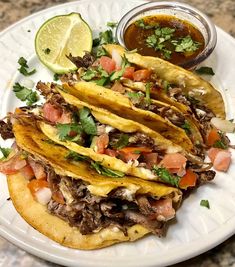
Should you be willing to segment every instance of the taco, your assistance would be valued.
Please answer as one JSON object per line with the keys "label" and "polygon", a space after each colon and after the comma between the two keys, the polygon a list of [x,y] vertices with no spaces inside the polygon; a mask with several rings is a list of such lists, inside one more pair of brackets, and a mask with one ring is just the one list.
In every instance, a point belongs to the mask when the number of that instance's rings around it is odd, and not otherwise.
{"label": "taco", "polygon": [[82,101],[86,102],[99,107],[104,108],[122,117],[134,120],[160,133],[165,138],[170,140],[174,143],[182,146],[186,150],[198,155],[203,154],[204,147],[199,145],[203,143],[203,139],[192,117],[183,113],[175,107],[160,101],[154,99],[150,99],[147,101],[145,94],[141,92],[134,92],[126,87],[122,87],[122,93],[100,86],[92,82],[85,82],[81,81],[73,84],[64,83],[63,86],[68,92],[77,97]]}
{"label": "taco", "polygon": [[[101,90],[97,84],[117,92],[108,93],[114,97],[107,98],[106,89],[102,95],[98,95],[96,101],[105,98],[101,105],[112,103],[109,109],[121,115],[120,109],[118,110],[117,106],[124,107],[129,112],[122,113],[122,116],[128,116],[143,123],[155,130],[163,129],[159,123],[158,129],[154,124],[143,119],[143,114],[148,115],[156,121],[164,121],[169,130],[166,133],[174,131],[172,124],[181,128],[174,133],[182,137],[188,135],[195,148],[195,143],[205,145],[207,137],[211,129],[210,124],[210,120],[215,117],[225,118],[225,109],[223,100],[221,94],[210,84],[191,72],[158,58],[148,57],[142,56],[136,53],[126,51],[121,46],[115,45],[105,45],[101,57],[91,60],[89,64],[84,65],[85,59],[76,60],[72,57],[69,58],[80,67],[77,73],[72,75],[64,75],[61,80],[66,83],[73,86],[74,82],[80,82],[74,86],[82,91],[89,86],[79,81],[95,82],[97,85],[90,85],[91,90],[87,90],[84,97],[90,98],[90,103],[94,100],[92,95]],[[130,100],[118,97],[119,93],[125,94]],[[81,97],[81,95],[78,91],[76,96]],[[76,90],[71,90],[74,94]],[[112,104],[116,100],[116,105]],[[186,142],[185,147],[189,147]],[[164,108],[160,107],[165,104]],[[181,144],[185,143],[182,140]],[[186,130],[184,132],[179,130]],[[202,142],[203,137],[204,143]]]}
{"label": "taco", "polygon": [[175,210],[179,207],[182,193],[178,189],[132,177],[112,178],[98,174],[82,158],[70,160],[68,156],[72,153],[67,149],[52,142],[42,133],[37,128],[34,121],[29,118],[22,118],[14,123],[13,130],[16,141],[14,150],[6,160],[0,163],[0,171],[6,174],[11,199],[17,211],[30,225],[43,234],[64,246],[86,250],[100,248],[124,241],[133,241],[140,238],[149,233],[162,236],[166,228],[166,223],[175,217]]}
{"label": "taco", "polygon": [[202,181],[213,179],[215,173],[207,170],[211,167],[211,164],[205,164],[202,159],[187,152],[181,147],[174,144],[160,135],[160,134],[134,121],[122,118],[108,111],[81,101],[72,95],[67,93],[58,86],[51,84],[50,86],[40,83],[41,92],[46,96],[47,100],[43,105],[36,108],[29,107],[19,109],[15,117],[21,119],[28,117],[34,118],[42,131],[49,139],[56,143],[64,146],[76,153],[95,162],[91,163],[98,173],[106,172],[102,168],[109,168],[108,172],[111,172],[118,177],[124,176],[124,174],[133,176],[148,180],[165,183],[185,189],[194,187]]}

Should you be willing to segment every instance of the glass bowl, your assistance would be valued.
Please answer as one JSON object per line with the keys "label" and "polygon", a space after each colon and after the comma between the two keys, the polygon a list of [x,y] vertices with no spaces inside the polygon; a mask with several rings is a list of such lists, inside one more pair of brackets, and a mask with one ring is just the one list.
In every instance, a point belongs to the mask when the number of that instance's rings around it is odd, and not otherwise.
{"label": "glass bowl", "polygon": [[116,38],[120,45],[125,47],[124,36],[126,30],[130,24],[146,16],[153,15],[171,15],[177,18],[182,20],[187,21],[197,28],[202,34],[204,38],[205,42],[205,48],[195,58],[191,59],[185,63],[179,65],[182,67],[189,69],[194,69],[197,65],[201,63],[211,54],[214,49],[216,45],[217,39],[217,35],[216,30],[214,25],[211,21],[207,16],[197,9],[187,4],[180,3],[176,2],[166,2],[162,1],[160,2],[150,2],[136,7],[131,10],[122,17],[117,27],[116,32]]}

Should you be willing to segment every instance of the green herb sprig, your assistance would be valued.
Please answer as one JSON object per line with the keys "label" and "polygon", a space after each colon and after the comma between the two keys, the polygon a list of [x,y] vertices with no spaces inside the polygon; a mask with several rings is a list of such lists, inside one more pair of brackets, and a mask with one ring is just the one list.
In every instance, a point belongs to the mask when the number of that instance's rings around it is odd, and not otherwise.
{"label": "green herb sprig", "polygon": [[34,92],[30,89],[27,88],[23,86],[18,83],[15,83],[14,87],[13,85],[13,90],[15,93],[16,97],[22,101],[26,101],[26,104],[30,106],[37,102],[39,98],[36,92]]}
{"label": "green herb sprig", "polygon": [[30,71],[28,70],[29,66],[28,67],[27,61],[24,57],[20,57],[18,61],[19,65],[20,65],[19,72],[25,76],[29,76],[34,74],[36,71],[36,69],[34,69]]}

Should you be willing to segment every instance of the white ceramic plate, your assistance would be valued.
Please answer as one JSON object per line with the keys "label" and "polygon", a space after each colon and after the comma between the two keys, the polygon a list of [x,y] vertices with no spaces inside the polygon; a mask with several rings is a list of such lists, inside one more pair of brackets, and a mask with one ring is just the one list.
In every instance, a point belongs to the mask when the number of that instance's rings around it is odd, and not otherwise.
{"label": "white ceramic plate", "polygon": [[[231,165],[228,174],[218,173],[215,179],[211,184],[203,186],[190,196],[183,204],[177,215],[177,222],[170,226],[166,238],[160,239],[154,236],[149,236],[134,243],[126,243],[115,245],[111,247],[94,251],[82,251],[65,248],[48,239],[29,226],[16,212],[11,202],[6,200],[9,196],[5,177],[1,174],[0,197],[0,234],[10,241],[29,252],[47,260],[69,266],[89,267],[110,266],[114,267],[125,266],[163,266],[182,261],[206,251],[220,243],[235,233],[235,165]],[[9,111],[22,104],[17,100],[12,92],[12,86],[14,82],[22,80],[22,76],[17,73],[17,60],[21,55],[30,60],[30,65],[37,68],[37,73],[31,77],[35,82],[39,80],[52,81],[52,74],[39,63],[34,52],[34,36],[39,26],[47,19],[55,15],[73,12],[80,12],[96,33],[105,28],[106,22],[119,20],[123,14],[136,5],[143,3],[143,1],[135,0],[84,0],[77,2],[69,3],[48,9],[28,17],[7,29],[0,34],[0,95],[1,119]],[[218,45],[210,58],[204,65],[212,66],[216,74],[211,81],[222,91],[227,106],[229,119],[233,117],[232,107],[235,102],[234,64],[235,60],[235,40],[218,28]],[[201,199],[209,199],[211,209],[209,210],[199,205]],[[230,140],[235,141],[232,135]],[[8,146],[6,141],[3,146]],[[233,152],[233,161],[235,157]]]}

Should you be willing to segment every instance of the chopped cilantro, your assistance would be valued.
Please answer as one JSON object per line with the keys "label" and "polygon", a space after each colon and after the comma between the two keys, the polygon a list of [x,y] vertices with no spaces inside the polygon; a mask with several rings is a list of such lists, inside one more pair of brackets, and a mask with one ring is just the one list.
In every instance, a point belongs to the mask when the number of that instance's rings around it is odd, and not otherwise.
{"label": "chopped cilantro", "polygon": [[119,22],[107,22],[107,26],[113,28],[117,27],[118,23]]}
{"label": "chopped cilantro", "polygon": [[59,139],[63,141],[68,140],[80,143],[82,142],[81,133],[82,135],[82,129],[81,125],[75,124],[76,123],[70,124],[62,124],[58,123],[57,125],[56,123],[57,132],[58,130]]}
{"label": "chopped cilantro", "polygon": [[206,207],[206,208],[210,209],[210,205],[208,200],[201,200],[200,202],[200,206]]}
{"label": "chopped cilantro", "polygon": [[82,75],[82,79],[86,81],[90,81],[91,80],[96,76],[97,72],[95,70],[89,69]]}
{"label": "chopped cilantro", "polygon": [[38,101],[38,97],[37,93],[32,91],[32,90],[20,85],[19,83],[15,83],[14,87],[13,85],[13,90],[15,93],[16,97],[20,99],[22,101],[26,101],[26,104],[30,106],[36,102]]}
{"label": "chopped cilantro", "polygon": [[0,146],[0,150],[2,154],[2,157],[0,159],[1,160],[7,159],[12,150],[11,148],[4,148]]}
{"label": "chopped cilantro", "polygon": [[107,30],[103,32],[100,32],[99,34],[99,38],[94,39],[93,42],[93,46],[96,46],[106,44],[114,43],[114,38],[112,30],[110,29],[111,30]]}
{"label": "chopped cilantro", "polygon": [[58,81],[60,77],[60,75],[56,73],[55,73],[53,77],[54,82],[55,81]]}
{"label": "chopped cilantro", "polygon": [[79,154],[73,151],[69,151],[65,157],[65,158],[69,160],[80,161],[85,161],[89,160],[89,157],[82,155]]}
{"label": "chopped cilantro", "polygon": [[121,78],[127,66],[128,68],[130,65],[130,64],[125,55],[124,56],[122,59],[121,70],[117,71],[115,71],[112,75],[111,73],[110,80],[112,81],[117,80]]}
{"label": "chopped cilantro", "polygon": [[191,128],[189,123],[187,123],[189,122],[185,120],[184,124],[180,127],[183,128],[187,134],[190,134],[191,132]]}
{"label": "chopped cilantro", "polygon": [[160,168],[155,165],[154,167],[153,165],[153,170],[155,173],[160,179],[160,180],[164,182],[173,185],[171,186],[175,186],[178,187],[179,185],[180,177],[173,175],[166,169],[164,168]]}
{"label": "chopped cilantro", "polygon": [[199,49],[199,47],[201,44],[201,43],[193,41],[193,40],[190,35],[185,36],[187,37],[179,38],[179,40],[172,40],[172,44],[175,45],[175,52],[193,52]]}
{"label": "chopped cilantro", "polygon": [[159,26],[159,24],[151,25],[146,23],[143,19],[140,19],[136,21],[135,24],[136,26],[141,28],[144,29],[149,30],[147,29],[152,29]]}
{"label": "chopped cilantro", "polygon": [[109,83],[109,77],[102,77],[99,79],[94,81],[97,85],[102,86],[103,86]]}
{"label": "chopped cilantro", "polygon": [[134,101],[138,100],[144,96],[145,95],[141,92],[127,92],[127,96],[132,100],[136,100]]}
{"label": "chopped cilantro", "polygon": [[151,83],[148,82],[148,84],[147,82],[145,88],[146,86],[146,93],[145,100],[148,106],[151,104],[150,91],[151,87]]}
{"label": "chopped cilantro", "polygon": [[48,55],[49,53],[50,55],[51,49],[50,48],[46,48],[45,50],[44,48],[44,53]]}
{"label": "chopped cilantro", "polygon": [[36,69],[34,69],[30,71],[28,71],[29,65],[28,67],[27,60],[25,58],[21,57],[20,57],[18,61],[19,65],[20,65],[19,72],[25,76],[29,76],[35,73],[36,71]]}
{"label": "chopped cilantro", "polygon": [[121,149],[125,147],[129,144],[129,136],[128,134],[124,134],[122,133],[119,138],[117,142],[109,144],[114,148],[117,149]]}
{"label": "chopped cilantro", "polygon": [[116,177],[120,178],[124,176],[125,174],[122,172],[114,170],[112,170],[101,165],[100,162],[96,162],[92,161],[91,164],[91,168],[95,169],[97,173],[101,174],[105,176],[112,177]]}
{"label": "chopped cilantro", "polygon": [[91,114],[90,115],[90,110],[86,107],[85,107],[79,110],[79,116],[83,131],[87,134],[90,135],[96,135],[97,131],[96,125],[94,120]]}
{"label": "chopped cilantro", "polygon": [[215,75],[215,74],[212,68],[210,67],[202,66],[204,67],[200,67],[200,68],[195,70],[196,73],[200,74],[213,75],[211,76]]}
{"label": "chopped cilantro", "polygon": [[165,80],[164,80],[162,84],[163,88],[165,93],[168,93],[170,86],[169,82]]}
{"label": "chopped cilantro", "polygon": [[96,57],[98,58],[102,56],[107,56],[108,55],[105,49],[101,46],[99,48],[98,46],[96,53]]}
{"label": "chopped cilantro", "polygon": [[214,142],[216,143],[213,144],[213,147],[217,148],[226,149],[228,148],[227,144],[225,144],[222,140],[218,140]]}

